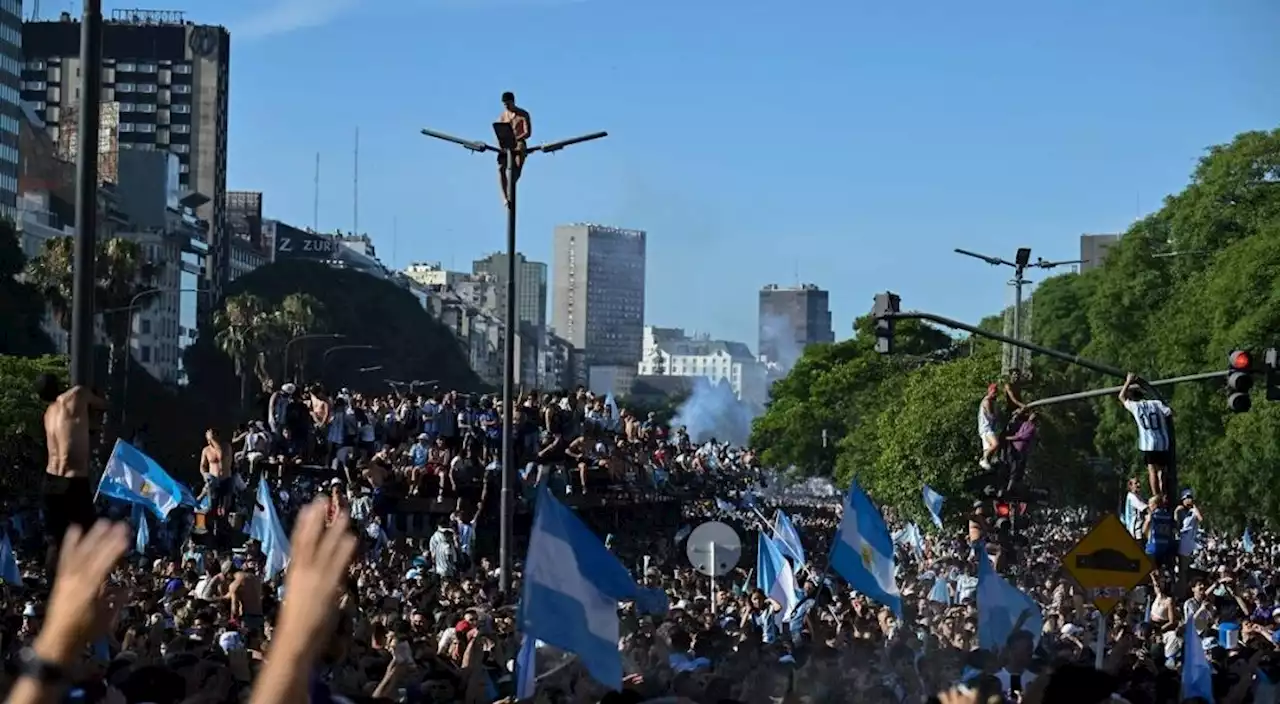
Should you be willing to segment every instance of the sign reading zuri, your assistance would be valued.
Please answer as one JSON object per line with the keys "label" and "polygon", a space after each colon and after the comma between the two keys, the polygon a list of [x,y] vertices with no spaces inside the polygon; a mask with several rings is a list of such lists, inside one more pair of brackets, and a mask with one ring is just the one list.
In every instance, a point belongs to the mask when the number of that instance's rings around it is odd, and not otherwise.
{"label": "sign reading zuri", "polygon": [[1143,548],[1129,533],[1115,514],[1107,514],[1063,557],[1062,564],[1100,612],[1107,614],[1130,592],[1144,581],[1152,571],[1153,565]]}

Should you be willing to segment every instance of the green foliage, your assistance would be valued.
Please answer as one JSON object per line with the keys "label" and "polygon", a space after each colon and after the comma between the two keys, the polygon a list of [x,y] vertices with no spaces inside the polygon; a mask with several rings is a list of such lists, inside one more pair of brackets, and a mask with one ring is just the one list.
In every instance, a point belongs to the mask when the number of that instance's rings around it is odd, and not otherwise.
{"label": "green foliage", "polygon": [[17,278],[25,267],[25,258],[20,246],[19,236],[10,220],[0,220],[0,320],[6,321],[0,328],[0,353],[26,356],[53,353],[53,345],[41,327],[45,311],[44,302],[35,286]]}
{"label": "green foliage", "polygon": [[[284,376],[284,346],[300,333],[314,330],[344,336],[340,339],[303,340],[290,347],[289,378],[297,378],[300,365],[304,365],[306,381],[323,381],[327,386],[381,391],[387,389],[384,379],[436,381],[440,387],[477,391],[481,386],[455,336],[441,323],[432,317],[411,293],[392,282],[381,280],[362,272],[301,260],[286,260],[263,267],[232,282],[220,307],[220,318],[212,329],[202,330],[198,341],[187,351],[186,364],[192,389],[235,408],[243,379],[253,372],[265,390],[270,380],[278,380]],[[346,345],[372,345],[379,349],[337,351],[326,357],[325,351]],[[382,367],[363,373],[362,367]]]}
{"label": "green foliage", "polygon": [[36,382],[43,374],[50,373],[57,375],[66,383],[67,369],[65,357],[23,357],[0,355],[0,464],[7,469],[0,473],[0,495],[17,495],[29,492],[43,471],[46,460],[43,430],[43,415],[46,405],[36,394]]}
{"label": "green foliage", "polygon": [[[1082,275],[1070,274],[1045,279],[1034,289],[1032,339],[1040,344],[1135,372],[1151,379],[1224,369],[1229,350],[1280,347],[1280,131],[1243,133],[1230,144],[1209,149],[1184,191],[1168,198],[1160,211],[1134,224],[1111,249],[1104,265]],[[920,512],[920,485],[927,483],[952,498],[950,509],[964,508],[962,482],[977,471],[976,413],[982,389],[998,376],[997,344],[919,346],[903,323],[898,323],[898,354],[888,360],[873,354],[866,321],[860,321],[857,339],[809,349],[788,378],[776,383],[767,413],[756,421],[753,438],[767,463],[834,475],[845,482],[854,475],[880,499],[912,514]],[[1180,482],[1196,489],[1212,526],[1238,531],[1246,522],[1280,527],[1280,404],[1266,402],[1258,388],[1249,414],[1228,414],[1221,381],[1165,387],[1176,417]],[[1133,421],[1112,396],[1043,408],[1029,478],[1060,502],[1115,506],[1120,478],[1097,468],[1108,463],[1127,475],[1140,469]],[[1117,385],[1119,381],[1056,360],[1033,357],[1031,380],[1024,384],[1025,399]],[[999,315],[982,320],[983,329],[999,329]],[[822,448],[821,429],[835,441]],[[926,355],[930,361],[922,365],[912,355]]]}

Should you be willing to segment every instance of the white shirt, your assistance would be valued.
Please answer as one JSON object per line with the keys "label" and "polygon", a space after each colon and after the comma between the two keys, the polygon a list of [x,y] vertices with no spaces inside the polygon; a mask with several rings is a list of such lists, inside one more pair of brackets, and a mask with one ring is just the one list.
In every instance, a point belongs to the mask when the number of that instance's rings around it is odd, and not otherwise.
{"label": "white shirt", "polygon": [[1171,409],[1162,401],[1145,399],[1136,401],[1132,400],[1124,400],[1124,408],[1129,411],[1136,421],[1139,430],[1138,449],[1144,452],[1152,452],[1167,451],[1169,447],[1169,439],[1167,419],[1172,413]]}

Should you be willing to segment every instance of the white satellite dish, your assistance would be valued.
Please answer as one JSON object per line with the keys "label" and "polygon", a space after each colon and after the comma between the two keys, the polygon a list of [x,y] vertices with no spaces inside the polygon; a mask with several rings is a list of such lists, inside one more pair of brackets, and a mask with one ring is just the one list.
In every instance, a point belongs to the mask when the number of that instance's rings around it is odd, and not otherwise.
{"label": "white satellite dish", "polygon": [[735,529],[724,523],[716,521],[701,523],[688,537],[686,545],[686,553],[691,565],[701,573],[711,577],[718,577],[727,574],[737,566],[742,552],[742,541]]}

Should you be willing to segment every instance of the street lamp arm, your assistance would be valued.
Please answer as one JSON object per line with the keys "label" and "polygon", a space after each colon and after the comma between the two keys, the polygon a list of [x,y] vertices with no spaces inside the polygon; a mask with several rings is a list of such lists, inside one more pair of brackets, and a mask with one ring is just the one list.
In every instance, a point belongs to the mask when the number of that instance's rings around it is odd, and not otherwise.
{"label": "street lamp arm", "polygon": [[498,152],[498,148],[481,141],[475,140],[468,140],[444,133],[424,128],[420,131],[424,135],[461,146],[471,151],[479,153],[487,151]]}
{"label": "street lamp arm", "polygon": [[955,247],[954,252],[966,256],[978,259],[994,266],[1000,265],[1004,265],[1016,268],[1018,267],[1014,262],[1010,262],[1001,258],[973,252]]}
{"label": "street lamp arm", "polygon": [[600,131],[592,133],[557,141],[531,147],[527,150],[530,153],[538,152],[549,153],[553,153],[566,147],[571,146],[585,142],[604,138],[608,136],[608,132],[604,131]]}

